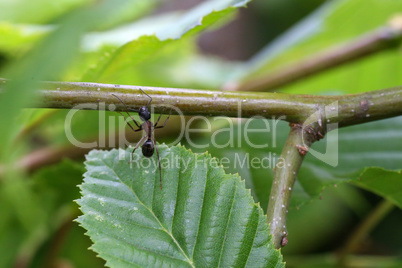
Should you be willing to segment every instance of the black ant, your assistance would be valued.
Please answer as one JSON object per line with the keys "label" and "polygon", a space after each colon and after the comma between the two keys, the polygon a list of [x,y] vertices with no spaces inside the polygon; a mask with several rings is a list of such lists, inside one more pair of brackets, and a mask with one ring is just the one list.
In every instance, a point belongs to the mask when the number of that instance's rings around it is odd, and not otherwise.
{"label": "black ant", "polygon": [[132,111],[137,111],[128,107],[120,98],[113,94],[112,95],[118,99],[126,108],[126,113],[136,125],[138,129],[134,129],[134,128],[127,120],[123,113],[119,112],[124,118],[129,127],[135,132],[143,130],[146,132],[146,135],[140,140],[132,151],[132,156],[136,149],[140,146],[142,142],[146,139],[142,146],[142,152],[144,156],[149,158],[153,156],[155,147],[157,153],[160,175],[160,187],[162,190],[162,184],[161,167],[159,155],[155,137],[152,134],[155,129],[166,127],[165,126],[170,116],[170,112],[162,126],[157,126],[161,118],[162,114],[160,114],[155,124],[148,120],[151,118],[151,114],[148,109],[148,108],[152,101],[151,97],[141,89],[140,89],[146,96],[150,98],[148,104],[139,108],[138,113],[139,117],[143,122],[141,125],[129,114],[127,110]]}

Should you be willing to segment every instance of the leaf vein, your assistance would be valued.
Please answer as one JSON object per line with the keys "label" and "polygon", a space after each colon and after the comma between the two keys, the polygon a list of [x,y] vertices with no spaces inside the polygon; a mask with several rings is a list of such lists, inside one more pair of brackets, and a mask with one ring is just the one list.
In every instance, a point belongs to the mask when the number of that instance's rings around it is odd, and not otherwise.
{"label": "leaf vein", "polygon": [[207,185],[208,179],[209,169],[208,167],[206,174],[205,186],[204,189],[202,201],[202,205],[199,219],[197,231],[196,236],[196,238],[194,242],[194,245],[192,253],[192,259],[193,261],[195,249],[198,239],[200,227],[203,213],[205,206],[204,207],[205,201],[205,197]]}
{"label": "leaf vein", "polygon": [[101,160],[105,166],[111,170],[122,184],[126,185],[136,197],[139,201],[141,205],[145,207],[153,216],[157,222],[162,228],[172,239],[180,250],[183,255],[188,261],[191,266],[194,267],[193,263],[185,253],[184,251],[178,242],[170,232],[164,228],[164,227],[151,209],[146,206],[140,199],[137,195],[134,190],[124,183],[124,182],[111,167],[107,165],[105,161],[102,158]]}
{"label": "leaf vein", "polygon": [[232,213],[235,200],[236,193],[237,193],[238,184],[239,183],[235,182],[235,190],[232,198],[232,202],[231,207],[228,218],[225,230],[225,233],[224,238],[222,242],[222,246],[219,258],[219,261],[217,267],[219,267],[222,258],[222,254],[224,250],[226,242],[225,244],[225,242],[229,225],[231,217],[232,217]]}

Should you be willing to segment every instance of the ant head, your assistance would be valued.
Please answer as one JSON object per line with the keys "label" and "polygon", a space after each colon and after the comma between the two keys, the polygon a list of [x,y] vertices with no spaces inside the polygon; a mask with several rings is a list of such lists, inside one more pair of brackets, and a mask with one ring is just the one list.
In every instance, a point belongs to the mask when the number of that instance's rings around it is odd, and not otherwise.
{"label": "ant head", "polygon": [[138,111],[140,119],[144,121],[148,121],[151,117],[151,115],[147,107],[146,106],[141,106],[143,107],[140,107],[139,111]]}

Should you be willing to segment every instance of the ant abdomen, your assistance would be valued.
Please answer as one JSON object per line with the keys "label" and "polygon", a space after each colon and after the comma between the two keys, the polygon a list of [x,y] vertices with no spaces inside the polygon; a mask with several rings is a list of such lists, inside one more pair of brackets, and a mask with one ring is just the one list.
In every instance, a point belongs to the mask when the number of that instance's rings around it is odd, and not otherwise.
{"label": "ant abdomen", "polygon": [[151,157],[154,153],[154,145],[151,139],[148,139],[142,146],[142,152],[145,157]]}

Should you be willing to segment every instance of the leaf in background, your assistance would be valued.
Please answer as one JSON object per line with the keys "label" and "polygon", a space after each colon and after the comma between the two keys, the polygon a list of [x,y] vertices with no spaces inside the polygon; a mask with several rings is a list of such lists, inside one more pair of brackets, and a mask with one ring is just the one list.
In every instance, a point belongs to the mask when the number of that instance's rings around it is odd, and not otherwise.
{"label": "leaf in background", "polygon": [[18,58],[29,50],[39,38],[49,31],[49,27],[40,27],[21,25],[17,25],[6,22],[0,22],[0,37],[1,35],[0,44],[0,52],[10,58]]}
{"label": "leaf in background", "polygon": [[0,157],[0,162],[10,162],[14,158],[11,154],[13,152],[11,140],[17,124],[15,117],[19,110],[35,100],[34,94],[38,81],[57,79],[60,75],[71,63],[77,54],[80,40],[84,32],[90,29],[110,16],[113,16],[117,11],[112,8],[115,5],[123,4],[130,0],[109,0],[102,2],[84,10],[77,10],[66,17],[58,28],[50,34],[37,46],[33,49],[24,57],[20,60],[12,63],[2,70],[1,76],[11,79],[2,89],[3,91],[0,100],[0,121],[2,125],[7,126],[6,131],[0,131],[0,146],[2,149]]}
{"label": "leaf in background", "polygon": [[[300,170],[292,193],[291,206],[297,207],[319,197],[325,187],[345,182],[350,182],[378,194],[395,202],[400,199],[396,198],[401,183],[397,184],[400,174],[402,154],[402,121],[400,116],[392,119],[383,120],[339,129],[339,145],[338,166],[333,167],[314,157],[309,153],[306,157]],[[233,148],[223,150],[209,146],[208,150],[219,159],[226,157],[230,161],[227,168],[227,172],[238,172],[246,182],[246,186],[251,189],[255,201],[260,202],[263,209],[265,209],[269,200],[269,196],[273,173],[272,169],[277,162],[289,131],[288,125],[283,122],[279,122],[275,131],[273,121],[269,121],[270,131],[266,131],[266,126],[263,121],[254,119],[248,126],[247,141],[245,137],[245,123],[235,126],[233,132],[233,138],[234,144]],[[216,144],[220,145],[228,143],[230,137],[224,131],[215,136]],[[311,148],[319,152],[326,152],[326,138],[314,144]],[[258,165],[254,167],[249,164],[253,158],[258,159],[266,159],[264,168]],[[194,143],[198,144],[206,144],[211,143],[210,132],[207,137]],[[366,178],[366,174],[372,174],[373,171],[378,172],[378,177],[367,176],[367,185],[364,185],[365,180],[359,181],[359,177]],[[249,142],[256,145],[268,144],[268,148],[259,149],[251,146]],[[377,167],[383,169],[366,170],[369,167]],[[377,186],[372,180],[379,184],[386,181],[382,187]],[[265,129],[264,133],[251,131],[255,130]],[[242,166],[244,159],[246,164]],[[376,191],[374,186],[379,187]]]}
{"label": "leaf in background", "polygon": [[179,19],[181,14],[180,12],[168,12],[170,13],[165,13],[153,15],[139,19],[133,22],[119,26],[109,30],[90,32],[84,35],[82,42],[82,50],[86,52],[95,52],[104,47],[108,47],[117,48],[131,41],[139,38],[144,35],[149,35],[160,31],[166,27],[166,25],[171,25]]}
{"label": "leaf in background", "polygon": [[[104,260],[96,256],[96,253],[87,249],[93,244],[89,237],[84,234],[86,231],[75,222],[72,222],[72,227],[69,233],[59,257],[63,259],[67,259],[72,265],[72,267],[89,267],[93,268],[98,267],[105,267],[105,263]],[[38,266],[41,268],[42,266]]]}
{"label": "leaf in background", "polygon": [[[402,1],[364,0],[339,0],[326,5],[324,12],[315,13],[308,19],[291,29],[289,34],[300,28],[310,31],[308,26],[317,25],[317,21],[321,23],[320,31],[316,31],[304,41],[287,50],[275,55],[271,53],[261,53],[246,63],[248,70],[253,71],[245,81],[259,75],[272,73],[276,69],[299,61],[330,47],[344,43],[387,24],[390,19],[399,11],[402,10]],[[401,50],[395,49],[364,58],[355,62],[322,73],[284,87],[283,89],[290,93],[302,93],[306,94],[315,93],[331,90],[341,90],[348,93],[355,93],[390,87],[402,84],[402,76],[388,70],[398,70],[401,63]],[[293,45],[292,40],[288,41],[286,32],[281,39],[285,39],[285,44]],[[265,50],[276,50],[277,43],[273,42],[272,48],[269,44]],[[314,23],[305,23],[310,21]]]}
{"label": "leaf in background", "polygon": [[82,175],[85,170],[82,163],[78,163],[68,159],[64,159],[63,161],[55,165],[51,165],[38,170],[32,177],[32,185],[35,191],[45,193],[40,196],[47,198],[41,201],[48,207],[48,213],[60,208],[62,205],[66,205],[70,206],[74,205],[73,200],[79,197],[79,192],[76,185],[82,182]]}
{"label": "leaf in background", "polygon": [[0,258],[0,267],[12,267],[15,256],[16,256],[21,245],[24,241],[26,239],[27,235],[24,229],[16,217],[12,207],[10,207],[7,203],[3,201],[4,199],[0,197],[0,208],[1,212],[0,223],[0,249],[2,253],[2,258]]}
{"label": "leaf in background", "polygon": [[[347,184],[339,184],[336,188],[332,187],[324,189],[321,194],[322,198],[314,200],[300,207],[290,209],[287,218],[287,227],[289,243],[281,250],[286,261],[286,257],[295,254],[300,254],[319,251],[328,246],[329,241],[338,241],[341,237],[345,237],[345,230],[350,230],[353,226],[353,220],[357,217],[362,218],[369,212],[372,207],[368,204],[367,197],[357,188]],[[357,213],[351,213],[350,203],[353,206],[358,206],[360,211]],[[344,201],[343,196],[349,199],[347,202]],[[322,239],[324,237],[327,239]]]}
{"label": "leaf in background", "polygon": [[[230,14],[238,8],[245,5],[249,0],[223,0],[219,1],[208,1],[203,3],[182,15],[178,20],[166,26],[154,35],[143,36],[133,41],[126,44],[107,57],[100,61],[95,68],[89,71],[83,79],[85,81],[94,81],[99,82],[128,84],[126,80],[122,79],[122,73],[130,73],[135,76],[136,70],[142,68],[144,63],[155,60],[162,52],[165,55],[171,55],[172,51],[170,45],[178,42],[176,39],[188,37],[192,36],[215,23]],[[161,68],[168,68],[162,64]]]}
{"label": "leaf in background", "polygon": [[251,197],[238,176],[225,174],[222,168],[218,167],[216,161],[207,154],[196,155],[180,146],[169,148],[165,145],[159,145],[159,151],[161,156],[163,189],[159,189],[159,174],[156,157],[145,158],[137,151],[134,156],[133,169],[128,162],[131,150],[91,151],[86,160],[87,171],[81,188],[83,196],[78,202],[84,214],[78,219],[94,242],[93,248],[107,263],[109,267],[130,267],[134,266],[145,267],[155,266],[162,267],[168,266],[183,267],[232,267],[236,266],[269,267],[284,267],[280,253],[273,248],[266,219],[258,205],[254,204]]}
{"label": "leaf in background", "polygon": [[[104,137],[108,135],[112,135],[114,128],[117,132],[119,130],[118,119],[118,114],[114,112],[109,112],[101,110],[79,110],[71,111],[74,113],[68,121],[66,118],[68,113],[71,112],[70,110],[54,109],[53,114],[50,120],[46,120],[42,122],[40,127],[34,134],[40,137],[49,144],[59,146],[71,145],[73,141],[69,139],[71,138],[81,143],[88,143],[97,142],[97,144],[92,147],[101,146],[106,146],[101,144],[107,144],[108,142]],[[120,127],[125,127],[121,123]]]}
{"label": "leaf in background", "polygon": [[82,181],[83,165],[67,160],[56,165],[46,167],[36,172],[30,180],[20,177],[14,177],[5,181],[1,179],[0,190],[0,249],[4,255],[0,259],[0,267],[12,267],[18,254],[23,254],[24,258],[28,261],[45,241],[67,220],[71,220],[72,215],[77,208],[73,201],[79,194],[76,185]]}
{"label": "leaf in background", "polygon": [[402,170],[396,171],[391,171],[379,168],[367,168],[352,181],[351,182],[356,185],[362,188],[382,196],[401,208],[402,210]]}
{"label": "leaf in background", "polygon": [[331,11],[339,4],[339,1],[330,1],[323,4],[313,12],[300,21],[295,25],[271,42],[250,59],[238,67],[236,71],[231,74],[229,83],[238,82],[250,76],[261,73],[265,73],[266,69],[270,66],[271,62],[281,55],[287,53],[289,49],[297,45],[307,39],[321,30],[323,22]]}
{"label": "leaf in background", "polygon": [[17,24],[50,24],[69,13],[79,9],[84,9],[96,5],[109,5],[109,9],[114,10],[114,15],[104,17],[100,14],[101,18],[95,27],[99,30],[108,28],[137,18],[151,11],[160,0],[137,0],[109,2],[104,0],[103,1],[87,0],[60,0],[56,1],[50,0],[0,0],[0,21],[4,21]]}
{"label": "leaf in background", "polygon": [[220,88],[225,81],[227,81],[227,77],[233,72],[240,63],[232,61],[226,61],[221,58],[203,55],[194,54],[183,57],[172,66],[169,65],[168,69],[164,69],[160,79],[165,79],[159,83],[166,86],[190,88],[205,89],[209,89],[216,90]]}
{"label": "leaf in background", "polygon": [[95,2],[94,0],[60,0],[56,1],[50,0],[4,0],[0,0],[0,21],[6,21],[15,23],[28,24],[40,24],[49,23],[53,19],[74,9],[75,8],[89,4]]}
{"label": "leaf in background", "polygon": [[[402,175],[397,171],[402,169],[402,141],[401,137],[402,125],[402,116],[390,119],[384,120],[344,128],[339,130],[339,154],[338,158],[339,162],[336,167],[332,167],[326,164],[314,157],[308,154],[299,173],[299,181],[304,197],[300,196],[307,201],[312,197],[319,194],[325,186],[332,185],[343,180],[350,182],[384,197],[396,203],[398,193],[402,180]],[[324,140],[313,145],[313,149],[324,153],[326,148],[325,140]],[[378,176],[374,178],[371,174],[377,174]],[[399,206],[402,206],[399,199]]]}
{"label": "leaf in background", "polygon": [[[145,57],[140,66],[134,65],[120,70],[113,78],[113,83],[128,84],[191,88],[219,88],[222,84],[233,71],[239,63],[235,62],[227,62],[220,58],[211,56],[199,55],[196,45],[193,38],[185,38],[185,40],[177,40],[151,55]],[[82,53],[77,61],[64,79],[68,81],[94,81],[98,70],[93,66],[101,65],[108,61],[110,56],[121,46],[144,35],[160,32],[166,32],[167,25],[173,25],[181,18],[182,14],[178,12],[157,14],[111,30],[102,32],[92,32],[85,35],[82,44]],[[82,70],[87,70],[87,72],[83,77]]]}
{"label": "leaf in background", "polygon": [[[44,267],[49,265],[50,259],[55,257],[50,252],[55,253],[55,248],[62,244],[62,250],[67,252],[59,255],[67,254],[70,261],[74,264],[79,264],[83,262],[90,262],[99,263],[92,254],[85,254],[85,258],[82,257],[82,252],[86,250],[89,246],[89,241],[83,235],[82,230],[71,221],[79,214],[78,205],[72,201],[80,196],[77,184],[82,183],[82,175],[85,171],[83,163],[79,163],[69,160],[65,160],[55,165],[47,166],[34,173],[30,181],[32,188],[41,200],[41,206],[46,212],[46,225],[42,226],[43,231],[43,235],[36,240],[32,249],[34,253],[33,258],[30,262],[30,267]],[[80,259],[74,252],[81,250]],[[78,266],[75,267],[99,267],[97,266]],[[77,237],[77,232],[81,233],[81,237]],[[73,240],[76,246],[70,245]],[[69,245],[73,249],[68,249]],[[74,229],[70,230],[71,226]]]}
{"label": "leaf in background", "polygon": [[[368,167],[379,167],[383,169],[377,169],[380,176],[374,179],[379,183],[386,181],[388,186],[384,186],[381,195],[385,198],[393,197],[395,193],[392,191],[399,188],[402,177],[399,172],[399,183],[395,184],[397,181],[391,170],[400,170],[402,167],[401,161],[402,157],[402,140],[400,136],[402,129],[402,121],[400,116],[392,119],[383,120],[344,128],[339,130],[338,140],[339,144],[338,165],[333,167],[308,154],[299,172],[297,182],[294,188],[294,193],[292,204],[297,205],[307,202],[312,198],[319,196],[321,192],[325,187],[339,183],[346,182],[353,182],[362,177]],[[325,152],[326,147],[325,140],[313,144],[312,149],[322,152]],[[381,193],[368,185],[364,188],[378,194]],[[392,175],[393,179],[388,176]]]}
{"label": "leaf in background", "polygon": [[131,0],[127,1],[123,1],[117,2],[109,1],[104,1],[108,7],[106,7],[114,12],[106,17],[100,19],[93,29],[99,30],[103,30],[108,29],[121,24],[127,22],[137,19],[149,13],[159,3],[164,1],[158,0]]}

